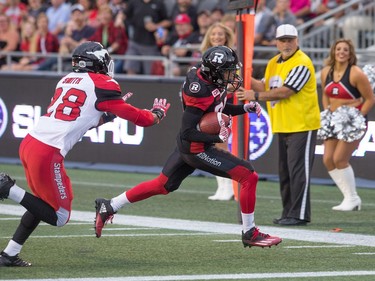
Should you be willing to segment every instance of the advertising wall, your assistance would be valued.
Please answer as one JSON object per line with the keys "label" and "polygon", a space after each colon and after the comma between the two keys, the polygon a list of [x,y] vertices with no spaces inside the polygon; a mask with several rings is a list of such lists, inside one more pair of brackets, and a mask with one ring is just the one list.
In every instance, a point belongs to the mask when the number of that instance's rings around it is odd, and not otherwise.
{"label": "advertising wall", "polygon": [[[169,155],[175,147],[175,139],[179,126],[182,109],[179,96],[179,90],[182,80],[143,80],[117,79],[125,93],[131,90],[134,94],[128,102],[138,107],[151,109],[154,98],[167,98],[172,105],[165,120],[161,124],[147,128],[141,128],[118,118],[98,128],[89,131],[67,156],[66,160],[80,162],[118,164],[144,166],[162,166]],[[10,76],[2,74],[0,78],[0,157],[13,158],[18,158],[18,148],[22,139],[27,133],[38,121],[39,117],[45,113],[50,100],[60,76],[32,76],[24,75]],[[251,114],[250,145],[250,156],[257,171],[261,174],[277,174],[277,153],[276,138],[270,133],[268,116],[265,110],[261,118],[256,118],[255,114]],[[374,180],[375,174],[372,167],[375,162],[375,146],[374,142],[375,128],[375,111],[369,115],[369,128],[357,151],[351,162],[358,177]],[[316,149],[317,153],[312,177],[329,178],[322,162],[323,147],[319,144]]]}

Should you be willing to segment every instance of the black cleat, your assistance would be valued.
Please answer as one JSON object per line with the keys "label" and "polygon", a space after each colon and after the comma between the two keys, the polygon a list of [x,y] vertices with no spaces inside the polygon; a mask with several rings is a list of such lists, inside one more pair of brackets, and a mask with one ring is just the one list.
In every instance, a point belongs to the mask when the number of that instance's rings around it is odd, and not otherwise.
{"label": "black cleat", "polygon": [[0,267],[7,267],[5,266],[12,267],[10,266],[17,267],[30,267],[32,264],[28,262],[21,259],[18,255],[18,254],[14,256],[10,256],[4,252],[1,252],[0,255]]}
{"label": "black cleat", "polygon": [[105,223],[106,225],[109,220],[112,224],[113,217],[116,212],[114,212],[112,207],[110,204],[110,200],[105,199],[101,198],[95,199],[96,217],[95,222],[95,226],[94,226],[97,239],[98,238],[100,238],[102,233],[102,228],[103,230]]}
{"label": "black cleat", "polygon": [[254,227],[245,233],[242,232],[242,240],[244,247],[251,247],[253,246],[265,248],[263,247],[270,247],[274,245],[277,245],[282,242],[281,238],[275,236],[271,236],[268,234],[261,233],[258,228]]}
{"label": "black cleat", "polygon": [[10,189],[15,183],[16,181],[10,178],[10,176],[2,172],[0,174],[0,200],[3,200],[8,198]]}

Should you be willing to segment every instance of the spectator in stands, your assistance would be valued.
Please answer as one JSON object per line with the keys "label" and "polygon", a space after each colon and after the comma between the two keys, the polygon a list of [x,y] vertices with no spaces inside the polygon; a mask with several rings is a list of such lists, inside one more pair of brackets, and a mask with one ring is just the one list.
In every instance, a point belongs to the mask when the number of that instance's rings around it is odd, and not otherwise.
{"label": "spectator in stands", "polygon": [[[15,26],[11,23],[11,19],[6,15],[4,14],[0,14],[0,51],[3,52],[12,52],[17,51],[18,45],[20,40],[20,36]],[[0,55],[0,67],[6,64],[6,56],[4,55]]]}
{"label": "spectator in stands", "polygon": [[37,49],[37,41],[36,24],[32,19],[28,18],[26,20],[22,22],[21,27],[21,35],[20,50],[21,52],[30,53],[35,53]]}
{"label": "spectator in stands", "polygon": [[207,10],[212,11],[217,8],[225,12],[227,11],[227,3],[230,1],[216,0],[200,0],[195,2],[197,2],[197,7],[196,5],[198,12],[199,12],[203,10]]}
{"label": "spectator in stands", "polygon": [[[26,18],[21,24],[21,34],[20,51],[25,53],[32,54],[36,53],[37,49],[37,41],[36,24],[33,18]],[[31,55],[27,55],[20,58],[18,62],[14,62],[10,65],[4,65],[0,68],[3,70],[22,70],[22,67],[29,64]]]}
{"label": "spectator in stands", "polygon": [[66,3],[65,0],[51,0],[51,6],[47,9],[46,13],[48,20],[48,29],[50,33],[56,36],[60,39],[61,39],[64,34],[64,30],[68,21],[69,21],[71,12],[70,9],[70,4]]}
{"label": "spectator in stands", "polygon": [[[160,0],[130,0],[125,11],[125,18],[129,25],[129,46],[126,55],[141,56],[161,56],[159,49],[157,45],[154,33],[159,27],[164,28],[168,28],[171,26],[171,22],[167,17],[167,12],[164,3]],[[127,60],[126,59],[124,68],[127,74],[145,74],[150,75],[153,61]]]}
{"label": "spectator in stands", "polygon": [[[266,0],[259,0],[258,5],[257,12],[255,16],[255,25],[254,46],[263,46],[267,47],[272,46],[276,46],[275,34],[276,32],[276,23],[273,12],[266,6]],[[263,59],[268,60],[276,54],[276,51],[254,51],[254,59]],[[258,66],[253,68],[253,75],[256,79],[260,79],[263,77],[266,65],[262,66]]]}
{"label": "spectator in stands", "polygon": [[109,2],[109,6],[111,7],[114,18],[118,17],[117,16],[120,12],[123,13],[126,8],[127,3],[126,2],[125,0],[110,0]]}
{"label": "spectator in stands", "polygon": [[366,41],[366,34],[373,38],[375,33],[375,28],[374,15],[373,10],[365,10],[364,7],[367,4],[373,3],[374,0],[365,0],[361,2],[353,5],[352,4],[351,8],[344,12],[347,16],[343,23],[342,29],[344,37],[352,40],[355,48],[366,48],[370,45]]}
{"label": "spectator in stands", "polygon": [[234,44],[234,34],[232,30],[226,26],[219,22],[216,22],[211,25],[207,31],[207,32],[202,42],[201,48],[201,52],[203,52],[214,46],[224,45],[228,47],[233,48]]}
{"label": "spectator in stands", "polygon": [[[64,35],[60,42],[60,46],[59,53],[64,55],[72,53],[75,48],[93,35],[95,31],[95,29],[87,24],[87,19],[85,13],[84,7],[80,4],[76,4],[71,7],[71,18],[66,27]],[[69,63],[71,60],[69,57]]]}
{"label": "spectator in stands", "polygon": [[90,12],[89,21],[89,25],[94,26],[92,27],[97,28],[100,24],[100,22],[98,16],[100,7],[104,5],[109,5],[110,0],[94,0],[95,2],[91,11]]}
{"label": "spectator in stands", "polygon": [[192,45],[200,46],[206,33],[211,24],[212,24],[210,16],[210,12],[207,10],[203,10],[199,12],[197,16],[198,30],[194,31],[187,39],[188,43]]}
{"label": "spectator in stands", "polygon": [[275,36],[276,29],[276,25],[273,13],[266,5],[266,0],[259,0],[257,10],[255,17],[255,27],[254,44],[258,46],[268,46],[272,45],[273,47],[276,43]]}
{"label": "spectator in stands", "polygon": [[276,1],[278,0],[267,0],[266,2],[266,6],[271,10],[273,10],[275,8],[276,4]]}
{"label": "spectator in stands", "polygon": [[86,16],[88,21],[88,25],[93,27],[96,28],[99,24],[97,21],[96,16],[97,18],[97,12],[96,7],[95,0],[78,0],[78,4],[80,4],[84,7],[85,13]]}
{"label": "spectator in stands", "polygon": [[27,6],[19,0],[7,0],[7,6],[5,9],[4,13],[9,17],[13,25],[16,26],[19,31],[22,19],[27,15]]}
{"label": "spectator in stands", "polygon": [[286,24],[297,25],[297,19],[295,15],[292,12],[290,8],[290,0],[276,0],[276,4],[274,10],[273,8],[274,22],[270,24],[276,25],[275,26],[275,31],[274,35],[275,37],[277,27],[283,24]]}
{"label": "spectator in stands", "polygon": [[[175,27],[175,32],[171,33],[161,50],[162,55],[172,58],[173,56],[181,58],[187,57],[191,57],[192,51],[186,48],[188,43],[187,38],[192,34],[193,28],[190,17],[186,14],[178,14],[174,21]],[[190,62],[180,62],[178,63],[173,63],[172,70],[173,76],[185,76],[190,66]]]}
{"label": "spectator in stands", "polygon": [[4,11],[7,5],[7,0],[0,0],[0,14],[4,13]]}
{"label": "spectator in stands", "polygon": [[[59,49],[59,42],[57,36],[48,31],[48,18],[45,13],[41,13],[38,17],[36,22],[37,28],[37,37],[36,41],[37,43],[36,52],[45,54],[50,53],[57,53]],[[56,62],[55,58],[39,57],[34,57],[30,56],[28,60],[23,61],[14,66],[16,70],[28,70],[26,71],[35,70],[39,70],[43,71],[47,70],[51,70],[54,66]]]}
{"label": "spectator in stands", "polygon": [[28,17],[34,19],[35,23],[37,18],[40,13],[45,13],[47,9],[47,7],[42,0],[28,0]]}
{"label": "spectator in stands", "polygon": [[234,37],[234,48],[236,48],[237,42],[237,35],[236,30],[237,24],[236,19],[236,15],[231,13],[227,13],[226,15],[225,13],[221,20],[221,23],[228,27],[233,31]]}
{"label": "spectator in stands", "polygon": [[[371,86],[367,77],[357,65],[357,58],[355,52],[354,44],[349,39],[338,39],[331,47],[330,53],[321,72],[321,81],[323,91],[322,98],[323,109],[329,114],[322,114],[322,121],[326,120],[325,116],[332,116],[337,113],[338,118],[331,118],[330,122],[332,129],[321,139],[324,139],[324,149],[323,162],[334,182],[342,193],[344,197],[343,201],[339,205],[332,207],[333,210],[340,211],[353,211],[361,209],[361,200],[357,193],[354,172],[349,162],[350,159],[360,142],[364,133],[360,128],[362,126],[366,127],[366,123],[365,118],[373,107],[375,103],[374,95]],[[362,123],[358,117],[349,116],[349,108],[357,108],[358,111],[354,110],[354,116],[358,113],[363,118]],[[336,126],[340,128],[339,133],[335,128]],[[342,122],[340,125],[336,122]]]}
{"label": "spectator in stands", "polygon": [[[193,3],[192,0],[176,0],[176,2],[174,6],[173,7],[170,18],[174,19],[180,14],[186,14],[190,17],[192,26],[193,26],[194,31],[198,30],[197,17],[197,11],[196,7]],[[172,26],[172,31],[175,31],[174,26]]]}
{"label": "spectator in stands", "polygon": [[[101,43],[107,51],[111,54],[122,55],[126,52],[128,45],[128,40],[124,26],[115,26],[111,8],[109,5],[103,5],[99,7],[98,19],[100,24],[93,35],[89,39],[89,41],[93,41]],[[116,73],[122,72],[123,60],[114,60]]]}
{"label": "spectator in stands", "polygon": [[310,0],[290,0],[290,9],[292,13],[296,16],[297,20],[297,24],[301,24],[306,21],[308,21],[311,17],[311,4]]}
{"label": "spectator in stands", "polygon": [[[60,45],[59,54],[64,55],[71,54],[76,47],[85,41],[93,35],[95,31],[95,29],[87,24],[87,20],[83,6],[79,4],[74,4],[71,9],[71,18],[66,27],[64,35],[60,41]],[[66,65],[66,70],[70,70],[71,66],[71,60],[70,56],[66,59],[64,61]]]}
{"label": "spectator in stands", "polygon": [[218,7],[215,7],[215,8],[211,10],[211,19],[213,23],[218,22],[219,22],[223,19],[225,12],[222,8]]}

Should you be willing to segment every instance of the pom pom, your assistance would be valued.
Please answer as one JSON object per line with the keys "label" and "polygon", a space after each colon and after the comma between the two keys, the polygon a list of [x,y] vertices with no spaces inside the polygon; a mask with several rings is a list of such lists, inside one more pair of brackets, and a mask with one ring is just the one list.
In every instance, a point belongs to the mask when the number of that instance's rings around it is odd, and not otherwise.
{"label": "pom pom", "polygon": [[325,140],[329,138],[334,137],[333,129],[333,125],[331,123],[332,113],[328,108],[320,113],[320,120],[321,126],[317,133],[317,138],[320,140]]}
{"label": "pom pom", "polygon": [[368,78],[369,81],[371,85],[372,89],[375,95],[375,65],[366,65],[363,67],[363,71]]}
{"label": "pom pom", "polygon": [[346,142],[352,142],[361,138],[364,134],[367,128],[365,118],[356,107],[342,106],[332,113],[331,123],[334,127],[333,132],[336,136],[337,139],[342,140]]}

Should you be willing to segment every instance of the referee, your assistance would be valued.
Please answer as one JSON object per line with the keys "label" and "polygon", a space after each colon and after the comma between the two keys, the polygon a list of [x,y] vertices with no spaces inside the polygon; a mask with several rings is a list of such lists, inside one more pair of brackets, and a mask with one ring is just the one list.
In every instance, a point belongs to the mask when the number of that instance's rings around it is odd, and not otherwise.
{"label": "referee", "polygon": [[267,108],[271,123],[273,133],[278,135],[279,157],[279,170],[280,190],[283,208],[281,217],[273,220],[275,224],[290,226],[305,225],[311,221],[310,190],[310,179],[314,157],[317,131],[320,127],[320,112],[314,66],[310,58],[298,48],[298,31],[293,25],[285,24],[279,26],[276,31],[276,46],[280,53],[268,61],[264,77],[261,81],[252,78],[252,90],[246,90],[242,88],[236,94],[239,100],[267,101]]}

